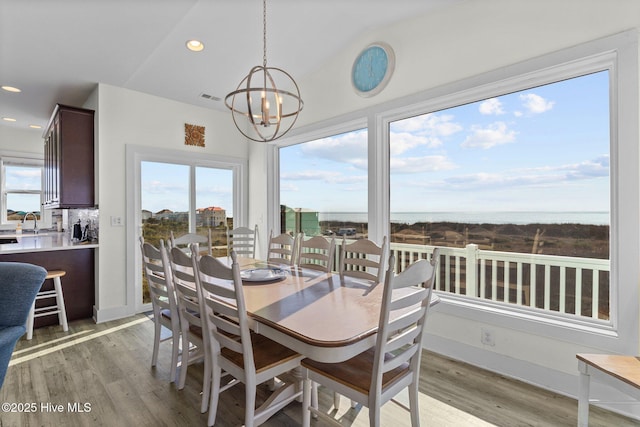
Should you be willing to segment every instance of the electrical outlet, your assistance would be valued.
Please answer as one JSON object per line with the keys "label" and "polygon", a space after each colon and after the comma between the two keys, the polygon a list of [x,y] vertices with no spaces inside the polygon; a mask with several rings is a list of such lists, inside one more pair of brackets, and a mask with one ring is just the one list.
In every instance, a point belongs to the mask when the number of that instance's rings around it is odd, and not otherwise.
{"label": "electrical outlet", "polygon": [[123,226],[124,224],[122,217],[118,216],[111,216],[110,218],[111,222],[111,226]]}
{"label": "electrical outlet", "polygon": [[481,343],[485,345],[491,346],[495,346],[495,340],[494,333],[491,329],[481,328]]}

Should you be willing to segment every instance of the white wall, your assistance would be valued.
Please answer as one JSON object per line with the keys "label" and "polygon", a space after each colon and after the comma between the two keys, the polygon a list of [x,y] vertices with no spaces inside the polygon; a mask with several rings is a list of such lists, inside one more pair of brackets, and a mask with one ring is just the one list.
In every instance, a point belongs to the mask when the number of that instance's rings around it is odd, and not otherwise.
{"label": "white wall", "polygon": [[[324,123],[336,124],[344,115],[352,119],[359,115],[373,117],[381,105],[399,106],[399,100],[415,101],[415,93],[434,91],[444,86],[454,87],[456,82],[490,72],[496,77],[504,67],[628,30],[640,27],[640,2],[633,0],[545,0],[537,1],[511,0],[483,0],[465,2],[379,31],[366,34],[346,46],[342,52],[313,74],[297,79],[306,107],[290,137],[294,139],[306,131],[315,131]],[[611,337],[601,340],[596,333],[581,345],[565,337],[572,331],[559,332],[555,335],[540,334],[535,328],[519,328],[507,323],[496,323],[472,311],[459,311],[455,316],[444,310],[435,310],[429,319],[426,346],[439,352],[566,394],[576,396],[578,387],[576,352],[603,353],[615,348],[625,348],[632,353],[639,353],[637,333],[627,337],[631,346],[620,343],[625,337]],[[351,65],[358,52],[368,44],[376,41],[385,41],[394,48],[396,55],[396,71],[387,88],[374,98],[359,98],[349,85]],[[629,117],[635,130],[636,139],[622,141],[633,155],[623,160],[632,164],[632,173],[620,179],[620,185],[629,185],[624,191],[631,196],[629,201],[621,201],[620,210],[628,212],[631,218],[638,218],[638,173],[637,106],[639,94],[633,93],[635,117]],[[631,268],[632,274],[622,282],[622,286],[639,286],[640,279],[636,273],[639,237],[636,225],[627,230],[631,233],[628,248],[632,255],[623,265]],[[638,291],[633,298],[626,313],[622,313],[621,323],[632,322],[632,330],[638,331]],[[483,346],[480,342],[481,327],[491,327],[496,339],[495,347]],[[268,151],[262,152],[251,151],[250,163],[257,164],[267,159]],[[640,406],[626,406],[617,410],[640,418]],[[252,194],[267,194],[266,181],[262,187],[251,187]],[[596,384],[593,388],[595,393],[606,394],[610,391]]]}
{"label": "white wall", "polygon": [[[126,176],[125,163],[125,146],[130,145],[156,147],[160,149],[178,150],[191,153],[216,154],[247,159],[249,146],[239,135],[228,115],[223,113],[181,103],[121,88],[100,84],[88,102],[97,102],[98,198],[100,213],[100,244],[98,262],[99,287],[96,297],[96,320],[103,321],[132,314],[136,308],[127,287],[134,285],[127,280],[127,260],[135,256],[137,246],[127,247],[127,236],[140,234],[135,224],[127,224],[123,227],[111,227],[110,216],[127,217],[127,209],[132,209],[132,201],[125,200],[127,185],[132,185],[132,178]],[[184,123],[205,126],[205,147],[185,146],[184,141]]]}
{"label": "white wall", "polygon": [[44,154],[44,141],[42,137],[43,129],[25,129],[15,128],[12,126],[4,125],[0,127],[0,151],[5,152],[15,152],[36,154],[43,158]]}

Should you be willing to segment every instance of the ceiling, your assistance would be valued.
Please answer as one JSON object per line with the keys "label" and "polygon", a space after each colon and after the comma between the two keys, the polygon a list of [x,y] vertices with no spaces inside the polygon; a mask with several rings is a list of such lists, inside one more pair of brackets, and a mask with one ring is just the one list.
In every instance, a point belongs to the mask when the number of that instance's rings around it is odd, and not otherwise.
{"label": "ceiling", "polygon": [[[10,93],[0,89],[0,117],[13,117],[17,122],[0,121],[0,125],[24,129],[33,124],[45,127],[56,103],[81,106],[98,83],[104,83],[212,109],[224,109],[224,102],[201,98],[202,93],[221,98],[234,89],[252,66],[262,64],[262,1],[256,0],[0,0],[0,84],[20,88],[22,93]],[[269,0],[267,4],[267,64],[285,69],[298,80],[363,34],[462,0]],[[194,38],[204,41],[205,49],[198,53],[187,51],[185,41]]]}

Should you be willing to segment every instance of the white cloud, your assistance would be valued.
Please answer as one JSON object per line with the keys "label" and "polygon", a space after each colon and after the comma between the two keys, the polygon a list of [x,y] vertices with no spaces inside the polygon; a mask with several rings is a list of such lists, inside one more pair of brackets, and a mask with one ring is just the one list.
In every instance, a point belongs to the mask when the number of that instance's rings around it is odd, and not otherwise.
{"label": "white cloud", "polygon": [[496,122],[486,127],[472,126],[470,134],[461,145],[462,147],[469,148],[477,148],[488,149],[495,146],[514,142],[515,138],[516,132],[508,129],[507,125],[503,122]]}
{"label": "white cloud", "polygon": [[552,109],[555,103],[554,101],[547,101],[542,97],[538,95],[531,93],[521,94],[520,98],[523,103],[524,108],[530,113],[535,114],[539,114],[547,111]]}
{"label": "white cloud", "polygon": [[502,107],[502,104],[499,99],[495,98],[491,98],[482,102],[479,106],[479,112],[484,115],[499,115],[506,114]]}
{"label": "white cloud", "polygon": [[422,156],[424,157],[391,158],[390,163],[391,173],[396,174],[404,174],[430,172],[455,169],[457,166],[444,156]]}
{"label": "white cloud", "polygon": [[535,168],[527,168],[508,171],[501,173],[479,173],[454,176],[446,179],[440,185],[443,189],[468,191],[488,188],[494,190],[500,188],[508,188],[549,186],[562,185],[569,181],[578,181],[609,176],[609,155],[604,155],[592,160],[587,160],[579,163]]}
{"label": "white cloud", "polygon": [[360,131],[358,132],[350,132],[343,134],[311,141],[302,145],[300,151],[304,155],[314,159],[314,157],[337,162],[350,164],[357,168],[366,170],[367,160],[367,131]]}
{"label": "white cloud", "polygon": [[431,113],[408,118],[391,123],[391,132],[396,133],[409,132],[413,134],[431,137],[448,136],[461,131],[464,128],[459,124],[453,121],[454,116],[450,114],[445,114]]}
{"label": "white cloud", "polygon": [[442,141],[438,138],[434,137],[429,137],[417,135],[407,132],[393,132],[390,136],[390,152],[391,156],[397,156],[413,148],[420,146],[428,148],[436,148],[442,145]]}

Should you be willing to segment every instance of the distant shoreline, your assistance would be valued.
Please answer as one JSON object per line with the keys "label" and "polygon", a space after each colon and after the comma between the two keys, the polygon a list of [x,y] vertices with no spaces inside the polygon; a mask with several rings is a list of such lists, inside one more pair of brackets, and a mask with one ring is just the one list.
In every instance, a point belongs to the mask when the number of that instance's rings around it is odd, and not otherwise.
{"label": "distant shoreline", "polygon": [[[469,244],[477,244],[480,249],[521,253],[533,253],[564,256],[609,259],[609,225],[566,223],[530,223],[526,224],[506,223],[470,223],[445,221],[419,222],[411,224],[391,223],[389,241],[399,243],[451,247],[463,247]],[[340,228],[352,227],[356,229],[356,238],[367,236],[367,223],[350,221],[324,221],[320,220],[321,231],[331,230],[335,233]]]}
{"label": "distant shoreline", "polygon": [[[596,225],[610,225],[609,211],[593,211],[587,212],[579,211],[487,211],[484,212],[390,212],[390,222],[410,225],[415,223],[442,222],[448,222],[472,224],[517,224],[522,225],[535,223],[540,224],[571,224]],[[367,212],[318,212],[320,222],[328,221],[335,222],[339,221],[364,223],[368,222]]]}

